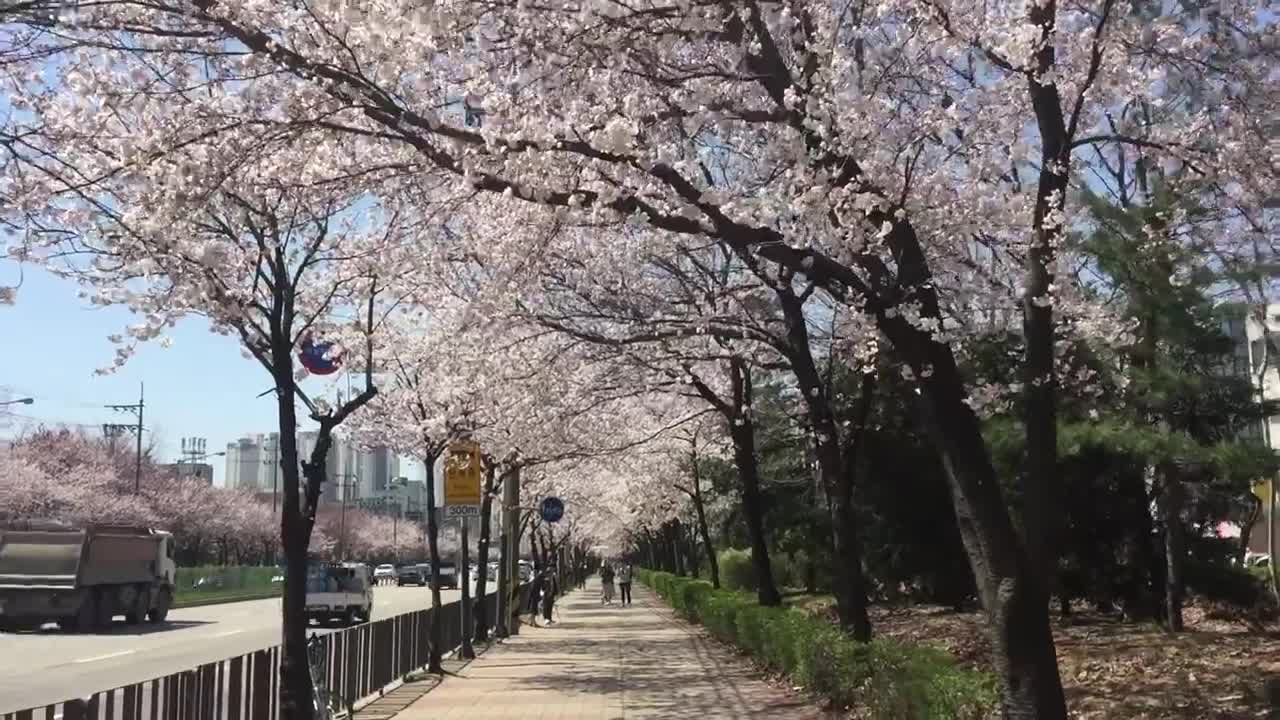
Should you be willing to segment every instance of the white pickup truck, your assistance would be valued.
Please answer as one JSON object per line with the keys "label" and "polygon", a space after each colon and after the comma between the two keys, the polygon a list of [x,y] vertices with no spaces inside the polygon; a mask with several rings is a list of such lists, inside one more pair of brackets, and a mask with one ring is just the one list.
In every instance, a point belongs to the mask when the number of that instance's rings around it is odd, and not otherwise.
{"label": "white pickup truck", "polygon": [[373,600],[372,584],[368,566],[357,563],[342,563],[313,562],[308,565],[306,608],[307,618],[322,623],[338,620],[347,625],[368,621],[371,616]]}

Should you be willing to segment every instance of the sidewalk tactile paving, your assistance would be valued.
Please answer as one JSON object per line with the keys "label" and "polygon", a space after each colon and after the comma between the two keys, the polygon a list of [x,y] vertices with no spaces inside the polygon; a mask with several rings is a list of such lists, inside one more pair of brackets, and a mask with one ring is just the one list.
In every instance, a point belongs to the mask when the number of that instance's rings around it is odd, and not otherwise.
{"label": "sidewalk tactile paving", "polygon": [[582,589],[558,601],[559,622],[548,628],[522,626],[520,635],[496,646],[398,713],[397,720],[653,720],[671,718],[698,720],[778,719],[814,720],[839,716],[824,712],[807,698],[765,681],[744,659],[707,637],[700,629],[675,619],[653,594],[637,584],[634,606],[600,605],[597,581]]}

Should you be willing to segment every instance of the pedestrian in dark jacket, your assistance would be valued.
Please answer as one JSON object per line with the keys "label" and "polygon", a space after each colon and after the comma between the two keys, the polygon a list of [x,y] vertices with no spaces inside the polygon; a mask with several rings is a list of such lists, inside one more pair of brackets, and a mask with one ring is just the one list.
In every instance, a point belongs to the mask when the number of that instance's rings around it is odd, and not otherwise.
{"label": "pedestrian in dark jacket", "polygon": [[556,574],[553,569],[549,569],[546,574],[547,576],[543,586],[544,590],[543,595],[543,616],[545,621],[549,624],[553,622],[553,610],[559,588]]}

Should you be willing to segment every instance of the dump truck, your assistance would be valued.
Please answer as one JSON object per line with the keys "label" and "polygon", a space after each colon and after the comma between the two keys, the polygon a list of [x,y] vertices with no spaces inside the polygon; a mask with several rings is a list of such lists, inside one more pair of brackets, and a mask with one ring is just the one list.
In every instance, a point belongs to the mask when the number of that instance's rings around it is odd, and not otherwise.
{"label": "dump truck", "polygon": [[123,615],[130,624],[164,622],[173,600],[175,575],[174,540],[169,532],[141,527],[99,524],[79,527],[44,521],[26,521],[0,526],[0,629],[11,631],[56,622],[65,630],[88,632],[109,628],[115,616]]}

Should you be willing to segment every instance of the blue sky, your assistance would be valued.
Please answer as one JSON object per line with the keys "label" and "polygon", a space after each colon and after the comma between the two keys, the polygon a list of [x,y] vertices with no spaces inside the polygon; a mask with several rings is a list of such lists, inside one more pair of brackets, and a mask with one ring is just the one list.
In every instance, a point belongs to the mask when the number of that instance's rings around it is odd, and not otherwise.
{"label": "blue sky", "polygon": [[[145,428],[159,443],[159,459],[168,462],[178,457],[182,437],[206,437],[210,453],[223,450],[228,442],[246,433],[272,431],[276,425],[273,396],[255,397],[272,385],[263,367],[242,356],[236,339],[211,333],[203,320],[192,316],[180,322],[170,335],[174,344],[166,349],[153,342],[142,346],[123,368],[110,375],[95,375],[95,369],[111,365],[115,347],[106,337],[121,332],[133,316],[123,307],[94,307],[77,297],[77,285],[28,265],[15,305],[0,307],[0,395],[35,398],[35,404],[4,407],[9,416],[0,420],[0,437],[10,437],[33,424],[83,424],[98,432],[103,422],[130,422],[127,417],[102,406],[137,402],[140,381],[145,383]],[[12,284],[17,268],[5,263],[3,282]],[[219,483],[223,472],[222,457],[211,459]]]}

